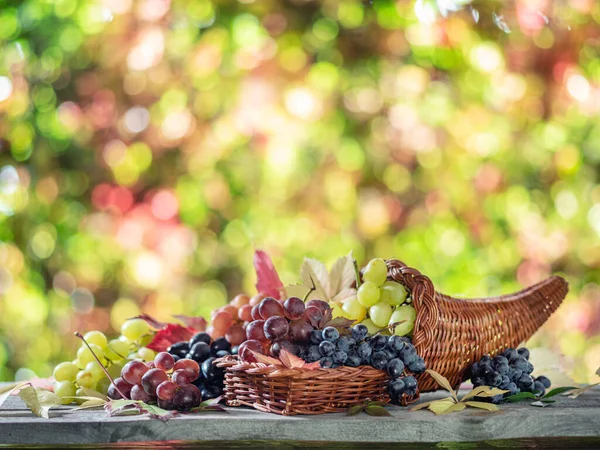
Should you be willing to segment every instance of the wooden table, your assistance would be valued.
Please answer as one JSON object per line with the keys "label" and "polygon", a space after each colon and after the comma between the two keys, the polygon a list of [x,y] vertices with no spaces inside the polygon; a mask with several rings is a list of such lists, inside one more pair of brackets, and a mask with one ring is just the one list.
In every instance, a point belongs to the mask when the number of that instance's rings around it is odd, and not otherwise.
{"label": "wooden table", "polygon": [[[552,406],[541,408],[530,406],[529,402],[501,405],[501,412],[493,413],[472,409],[439,417],[428,411],[409,412],[407,408],[389,407],[392,417],[371,417],[363,413],[350,417],[343,414],[284,417],[244,408],[228,408],[228,413],[211,413],[182,415],[165,423],[139,416],[109,417],[102,409],[75,411],[70,407],[52,409],[50,420],[35,417],[18,397],[10,397],[0,410],[0,447],[14,448],[18,446],[69,448],[102,448],[109,446],[119,448],[299,448],[316,447],[339,448],[367,448],[366,442],[373,448],[403,448],[496,448],[501,447],[520,448],[600,448],[600,389],[586,393],[575,400],[560,396]],[[422,402],[446,395],[442,393],[422,394]]]}

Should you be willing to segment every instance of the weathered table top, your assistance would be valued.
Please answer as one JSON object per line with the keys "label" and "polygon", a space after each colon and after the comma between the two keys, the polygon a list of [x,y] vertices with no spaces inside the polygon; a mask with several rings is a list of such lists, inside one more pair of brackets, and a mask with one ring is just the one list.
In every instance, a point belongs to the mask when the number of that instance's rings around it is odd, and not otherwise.
{"label": "weathered table top", "polygon": [[[102,409],[73,411],[71,407],[51,409],[51,420],[35,417],[18,397],[10,397],[0,409],[0,447],[23,445],[58,446],[63,449],[68,445],[105,445],[109,443],[154,443],[153,447],[162,447],[158,441],[173,443],[195,443],[195,446],[226,447],[232,443],[244,444],[244,448],[253,443],[259,443],[261,448],[268,448],[267,442],[278,442],[280,446],[300,448],[313,443],[342,445],[346,449],[360,443],[409,443],[462,442],[501,440],[542,440],[557,445],[561,438],[569,438],[567,448],[574,448],[575,437],[600,449],[600,390],[588,392],[575,400],[562,396],[556,397],[557,403],[545,408],[532,407],[529,402],[501,405],[501,411],[494,413],[473,409],[438,417],[429,411],[409,412],[407,408],[389,407],[392,417],[372,417],[363,413],[351,417],[341,414],[284,417],[244,408],[228,408],[228,413],[206,413],[183,415],[165,422],[139,416],[109,417]],[[447,395],[446,393],[422,394],[422,402]]]}

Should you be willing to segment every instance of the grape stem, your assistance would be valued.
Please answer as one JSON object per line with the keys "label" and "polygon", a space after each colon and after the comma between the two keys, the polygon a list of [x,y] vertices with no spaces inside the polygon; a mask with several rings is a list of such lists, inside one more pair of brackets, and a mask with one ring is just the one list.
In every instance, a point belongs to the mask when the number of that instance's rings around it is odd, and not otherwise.
{"label": "grape stem", "polygon": [[353,265],[355,273],[356,286],[357,290],[361,285],[362,284],[361,280],[360,273],[356,259],[353,259]]}
{"label": "grape stem", "polygon": [[309,277],[312,283],[312,286],[305,295],[303,299],[301,299],[305,302],[306,302],[311,293],[316,290],[316,286],[314,280],[313,280],[311,275],[309,273]]}
{"label": "grape stem", "polygon": [[127,396],[122,393],[115,383],[113,379],[92,349],[83,336],[80,332],[76,331],[74,335],[83,341],[83,342],[90,351],[97,362],[113,385],[114,385],[117,392],[121,395],[123,399],[127,399]]}

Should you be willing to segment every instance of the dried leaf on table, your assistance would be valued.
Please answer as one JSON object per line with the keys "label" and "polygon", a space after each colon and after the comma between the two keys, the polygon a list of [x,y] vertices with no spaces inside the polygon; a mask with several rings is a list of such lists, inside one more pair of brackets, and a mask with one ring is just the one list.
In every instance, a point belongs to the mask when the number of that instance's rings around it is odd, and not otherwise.
{"label": "dried leaf on table", "polygon": [[374,405],[370,405],[365,408],[365,412],[369,415],[374,416],[391,416],[390,412],[383,407],[381,406]]}
{"label": "dried leaf on table", "polygon": [[347,412],[347,415],[350,416],[355,415],[359,413],[364,409],[364,405],[360,404],[362,405],[355,405],[349,408]]}
{"label": "dried leaf on table", "polygon": [[485,402],[471,401],[467,401],[463,403],[465,404],[465,405],[477,408],[484,409],[490,411],[497,411],[500,409],[494,404]]}
{"label": "dried leaf on table", "polygon": [[569,392],[577,389],[576,387],[568,386],[564,386],[556,388],[555,388],[547,392],[543,397],[545,399],[550,398],[563,393],[565,392]]}
{"label": "dried leaf on table", "polygon": [[0,407],[13,392],[29,384],[28,382],[21,382],[19,383],[14,383],[0,388]]}
{"label": "dried leaf on table", "polygon": [[562,395],[569,396],[569,398],[575,399],[589,390],[590,390],[597,386],[600,386],[600,383],[597,383],[575,389],[562,394]]}
{"label": "dried leaf on table", "polygon": [[29,385],[19,391],[19,396],[26,404],[35,415],[45,418],[49,418],[49,411],[51,408],[61,406],[62,402],[58,396],[52,392],[38,387],[34,387]]}
{"label": "dried leaf on table", "polygon": [[86,401],[76,408],[73,409],[73,411],[98,407],[103,407],[107,402],[107,400],[104,400],[100,398],[94,397],[74,397],[74,399],[86,399]]}
{"label": "dried leaf on table", "polygon": [[441,414],[447,410],[447,409],[456,404],[456,402],[450,397],[434,401],[429,404],[428,409],[436,414]]}
{"label": "dried leaf on table", "polygon": [[104,406],[105,410],[112,416],[125,415],[135,415],[146,414],[153,418],[158,419],[162,421],[166,421],[176,416],[178,411],[171,411],[165,410],[154,405],[150,405],[140,401],[130,400],[111,400],[113,401],[106,402]]}
{"label": "dried leaf on table", "polygon": [[454,390],[449,382],[445,377],[438,373],[430,369],[427,369],[426,372],[441,386],[445,389],[452,394],[452,396],[457,403],[458,399]]}
{"label": "dried leaf on table", "polygon": [[506,397],[504,401],[511,403],[517,402],[529,399],[537,399],[537,395],[536,397],[533,393],[527,392],[520,392],[520,393]]}

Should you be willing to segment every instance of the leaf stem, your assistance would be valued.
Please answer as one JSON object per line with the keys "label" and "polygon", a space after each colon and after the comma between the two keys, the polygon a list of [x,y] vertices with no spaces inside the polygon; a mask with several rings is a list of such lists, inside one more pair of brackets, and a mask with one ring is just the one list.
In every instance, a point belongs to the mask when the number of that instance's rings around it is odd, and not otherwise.
{"label": "leaf stem", "polygon": [[356,259],[353,259],[353,265],[355,274],[356,286],[357,289],[361,286],[362,282],[361,283],[360,273]]}
{"label": "leaf stem", "polygon": [[302,300],[305,302],[306,302],[311,293],[316,290],[316,286],[314,281],[311,275],[309,273],[309,277],[312,283],[312,286],[306,294]]}
{"label": "leaf stem", "polygon": [[117,391],[122,397],[123,399],[127,399],[127,396],[123,394],[117,386],[114,381],[114,380],[109,373],[92,349],[83,336],[80,332],[76,331],[74,335],[83,341],[83,342],[90,351],[97,362],[113,385]]}

